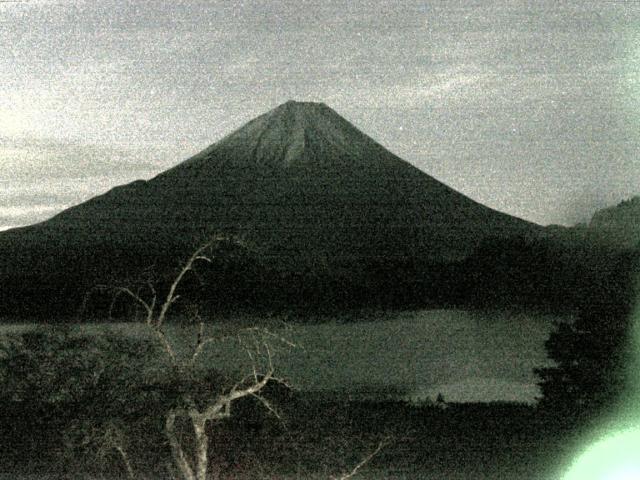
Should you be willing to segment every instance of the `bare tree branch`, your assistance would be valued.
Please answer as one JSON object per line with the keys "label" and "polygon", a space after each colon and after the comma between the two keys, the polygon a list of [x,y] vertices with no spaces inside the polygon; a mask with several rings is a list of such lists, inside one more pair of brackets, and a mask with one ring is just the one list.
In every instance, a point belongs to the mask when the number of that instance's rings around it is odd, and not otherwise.
{"label": "bare tree branch", "polygon": [[122,460],[125,466],[129,480],[135,480],[136,476],[129,459],[124,449],[120,444],[115,446],[116,451],[120,454]]}
{"label": "bare tree branch", "polygon": [[171,306],[179,297],[175,293],[178,286],[186,274],[187,273],[192,270],[193,266],[196,261],[206,261],[212,263],[212,259],[202,254],[208,249],[211,248],[214,244],[222,241],[227,238],[223,236],[217,236],[207,242],[198,248],[196,250],[181,269],[171,285],[166,298],[161,308],[161,310],[155,322],[157,327],[161,326],[165,319],[168,310]]}
{"label": "bare tree branch", "polygon": [[254,393],[250,395],[255,398],[262,403],[265,408],[274,415],[277,419],[282,420],[282,418],[280,414],[267,399],[257,393]]}
{"label": "bare tree branch", "polygon": [[157,299],[157,293],[155,288],[151,280],[147,280],[147,284],[152,294],[152,298],[149,310],[147,311],[148,313],[146,320],[146,324],[150,325],[153,319],[153,312],[155,312],[155,310]]}
{"label": "bare tree branch", "polygon": [[391,439],[387,437],[379,442],[379,443],[375,450],[368,455],[360,462],[349,472],[339,477],[332,477],[332,479],[339,480],[347,480],[353,477],[357,474],[359,470],[372,460],[384,447],[391,443]]}
{"label": "bare tree branch", "polygon": [[[129,287],[102,285],[98,285],[94,288],[101,290],[110,290],[114,291],[109,311],[109,315],[111,315],[114,306],[117,299],[120,295],[125,294],[132,298],[135,302],[143,307],[147,313],[147,318],[151,318],[153,315],[153,307],[155,307],[155,295],[154,296],[151,305],[144,300],[139,294],[133,292]],[[152,291],[155,293],[155,289]]]}
{"label": "bare tree branch", "polygon": [[165,424],[165,433],[168,439],[174,461],[174,462],[185,480],[196,480],[193,470],[181,445],[175,433],[175,422],[177,415],[177,409],[173,409],[167,414]]}
{"label": "bare tree branch", "polygon": [[168,355],[171,361],[174,366],[179,366],[178,358],[174,350],[166,336],[163,330],[159,328],[153,328],[153,331],[160,342],[162,346]]}
{"label": "bare tree branch", "polygon": [[108,422],[101,431],[98,436],[100,445],[98,451],[101,457],[107,454],[107,452],[113,450],[118,453],[121,460],[126,471],[127,478],[130,480],[134,480],[137,478],[143,478],[140,476],[137,477],[125,448],[124,434],[120,428],[111,422]]}

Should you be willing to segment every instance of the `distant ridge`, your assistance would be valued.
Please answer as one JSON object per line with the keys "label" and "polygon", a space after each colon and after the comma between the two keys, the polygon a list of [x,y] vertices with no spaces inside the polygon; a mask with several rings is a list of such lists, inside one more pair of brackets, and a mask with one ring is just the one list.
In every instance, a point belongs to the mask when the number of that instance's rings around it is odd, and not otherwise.
{"label": "distant ridge", "polygon": [[621,202],[615,206],[599,210],[593,216],[588,226],[591,233],[600,238],[628,248],[640,248],[640,196],[636,196]]}
{"label": "distant ridge", "polygon": [[72,266],[75,277],[96,278],[130,267],[170,264],[213,233],[221,232],[239,234],[258,249],[262,261],[281,272],[328,271],[349,278],[358,274],[360,281],[372,265],[414,262],[440,264],[461,260],[471,254],[484,238],[537,235],[541,227],[483,206],[438,181],[393,154],[322,103],[289,101],[254,119],[196,155],[148,181],[137,181],[114,189],[59,214],[45,222],[30,227],[0,233],[1,275],[14,281],[27,271],[36,278],[64,275]]}

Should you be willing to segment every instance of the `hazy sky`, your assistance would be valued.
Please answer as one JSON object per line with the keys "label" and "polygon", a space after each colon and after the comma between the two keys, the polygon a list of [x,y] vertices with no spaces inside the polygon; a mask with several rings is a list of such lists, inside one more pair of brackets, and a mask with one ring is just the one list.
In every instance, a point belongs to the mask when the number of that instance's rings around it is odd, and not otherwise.
{"label": "hazy sky", "polygon": [[400,157],[485,205],[543,224],[584,221],[594,209],[640,193],[640,2],[629,0],[563,0],[301,1],[0,0],[0,228],[33,223],[116,185],[139,178],[149,178],[211,144],[237,126],[289,99],[323,101]]}

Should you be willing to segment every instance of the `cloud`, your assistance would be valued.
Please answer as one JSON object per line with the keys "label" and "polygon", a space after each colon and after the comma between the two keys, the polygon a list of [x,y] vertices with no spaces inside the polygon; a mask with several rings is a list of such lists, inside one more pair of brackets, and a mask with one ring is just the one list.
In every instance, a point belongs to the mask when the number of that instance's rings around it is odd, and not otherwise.
{"label": "cloud", "polygon": [[[539,221],[558,221],[558,199],[568,195],[566,186],[593,185],[593,191],[620,191],[621,179],[602,179],[603,170],[611,178],[611,160],[623,169],[619,176],[637,180],[632,170],[637,150],[637,22],[640,17],[640,2],[574,2],[506,0],[432,2],[412,1],[391,3],[382,0],[307,2],[146,2],[142,9],[136,1],[69,2],[62,8],[0,7],[2,21],[0,59],[0,146],[0,179],[10,178],[24,186],[56,178],[78,198],[86,194],[75,190],[95,179],[94,194],[111,185],[154,174],[201,149],[244,122],[290,98],[324,101],[382,143],[428,172],[486,204]],[[620,85],[622,75],[628,75],[623,89]],[[18,5],[44,5],[37,1]],[[617,152],[614,160],[605,151]]]}
{"label": "cloud", "polygon": [[134,176],[138,178],[145,177],[158,173],[175,161],[177,147],[169,148],[161,146],[157,147],[144,145],[120,146],[109,146],[68,142],[52,139],[29,137],[17,138],[1,137],[2,143],[0,147],[0,178],[37,182],[46,179],[56,178],[69,179],[81,179],[87,177],[104,176],[123,177],[128,178]]}
{"label": "cloud", "polygon": [[48,204],[44,205],[38,205],[22,206],[18,205],[8,206],[0,206],[0,226],[5,225],[5,229],[20,226],[28,225],[50,218],[71,205],[68,204]]}
{"label": "cloud", "polygon": [[435,75],[425,75],[409,83],[394,86],[389,89],[387,94],[390,103],[397,107],[414,107],[425,103],[436,107],[443,104],[450,106],[452,102],[462,102],[466,103],[479,97],[485,98],[491,94],[494,90],[493,86],[502,80],[490,71],[469,71],[465,69],[452,69]]}
{"label": "cloud", "polygon": [[179,158],[172,149],[139,147],[124,148],[77,144],[33,138],[29,139],[9,139],[0,137],[0,224],[7,226],[22,226],[49,218],[65,208],[85,201],[118,185],[142,178],[149,178],[178,162]]}
{"label": "cloud", "polygon": [[40,204],[38,205],[20,206],[16,205],[12,206],[6,206],[0,207],[0,217],[4,219],[19,218],[27,216],[41,216],[50,214],[53,212],[59,211],[69,206],[65,204]]}

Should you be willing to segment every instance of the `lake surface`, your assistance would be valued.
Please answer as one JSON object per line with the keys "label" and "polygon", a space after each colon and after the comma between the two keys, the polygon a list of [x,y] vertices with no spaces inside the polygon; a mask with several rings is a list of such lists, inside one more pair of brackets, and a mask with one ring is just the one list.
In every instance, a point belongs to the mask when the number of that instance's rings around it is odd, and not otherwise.
{"label": "lake surface", "polygon": [[[387,390],[412,402],[442,393],[446,401],[510,401],[533,402],[539,393],[533,368],[548,365],[544,343],[553,327],[554,316],[548,315],[501,312],[485,312],[458,310],[421,310],[396,312],[364,311],[314,318],[313,323],[299,324],[293,318],[287,329],[277,331],[296,344],[296,348],[281,348],[273,359],[279,376],[286,377],[297,389],[328,393],[333,391],[374,396]],[[200,358],[205,362],[214,362],[222,369],[232,371],[248,371],[250,362],[245,352],[234,342],[225,342],[210,349]],[[86,332],[96,332],[107,328],[132,334],[143,334],[144,326],[130,323],[107,324],[86,324],[73,327]],[[194,342],[195,327],[170,325],[167,332],[179,348],[185,348]],[[2,325],[0,331],[17,332],[33,325]],[[252,323],[245,316],[243,324]]]}

